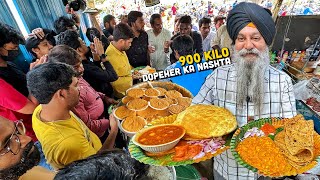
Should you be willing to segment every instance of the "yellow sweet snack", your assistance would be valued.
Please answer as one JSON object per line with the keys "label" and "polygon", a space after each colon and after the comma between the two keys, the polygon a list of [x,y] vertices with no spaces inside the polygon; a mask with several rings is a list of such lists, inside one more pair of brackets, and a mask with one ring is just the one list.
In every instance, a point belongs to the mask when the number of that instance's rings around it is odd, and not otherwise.
{"label": "yellow sweet snack", "polygon": [[140,99],[133,99],[135,100],[130,100],[132,101],[128,102],[127,107],[128,109],[137,111],[142,110],[143,110],[148,106],[148,102],[146,100]]}
{"label": "yellow sweet snack", "polygon": [[130,110],[125,106],[122,106],[118,107],[115,111],[115,113],[116,117],[117,117],[122,120],[123,119],[129,116],[135,116],[135,112],[131,110]]}
{"label": "yellow sweet snack", "polygon": [[179,91],[175,90],[172,90],[168,91],[165,93],[166,97],[174,99],[181,97],[183,97],[181,93]]}
{"label": "yellow sweet snack", "polygon": [[129,96],[133,98],[138,98],[142,97],[145,93],[143,89],[139,88],[131,88],[133,89],[129,89],[127,92],[127,96]]}
{"label": "yellow sweet snack", "polygon": [[163,110],[169,107],[169,102],[165,100],[157,98],[152,98],[151,100],[150,98],[149,104],[150,102],[150,107],[151,107],[158,110]]}
{"label": "yellow sweet snack", "polygon": [[132,132],[136,132],[142,129],[146,124],[144,118],[143,118],[139,116],[130,116],[128,117],[124,120],[122,124],[122,128],[126,130],[127,131]]}
{"label": "yellow sweet snack", "polygon": [[149,97],[156,97],[160,95],[160,91],[158,91],[158,90],[154,88],[150,88],[145,91],[145,95]]}

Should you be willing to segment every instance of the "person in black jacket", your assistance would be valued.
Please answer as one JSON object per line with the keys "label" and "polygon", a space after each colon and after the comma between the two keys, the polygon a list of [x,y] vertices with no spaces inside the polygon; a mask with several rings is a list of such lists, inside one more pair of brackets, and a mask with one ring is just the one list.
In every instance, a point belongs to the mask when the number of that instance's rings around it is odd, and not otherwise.
{"label": "person in black jacket", "polygon": [[148,35],[145,31],[144,28],[145,24],[144,22],[143,13],[139,11],[131,11],[128,15],[128,23],[132,30],[135,37],[133,39],[130,47],[127,51],[126,49],[126,54],[129,60],[131,66],[135,68],[141,66],[145,66],[149,65],[150,67],[150,59],[148,47]]}
{"label": "person in black jacket", "polygon": [[[203,52],[202,43],[202,39],[201,35],[197,32],[196,31],[192,31],[192,21],[190,16],[189,15],[185,15],[181,17],[179,21],[180,25],[179,28],[180,32],[174,35],[171,39],[172,40],[179,36],[180,35],[190,35],[194,42],[193,49],[196,52],[194,53],[199,53],[202,58]],[[170,55],[170,59],[172,65],[176,60],[173,50],[171,54]],[[171,48],[172,50],[172,45]]]}
{"label": "person in black jacket", "polygon": [[103,18],[103,24],[105,28],[104,30],[103,28],[103,35],[104,33],[105,37],[107,37],[109,41],[112,41],[113,39],[113,31],[115,27],[116,23],[115,18],[113,15],[109,14],[107,15]]}
{"label": "person in black jacket", "polygon": [[[78,52],[81,57],[84,68],[84,72],[83,77],[96,91],[101,92],[105,94],[109,97],[112,97],[113,91],[112,87],[110,82],[117,81],[118,77],[115,71],[110,63],[107,59],[104,53],[104,49],[102,43],[98,38],[94,38],[94,43],[90,45],[90,48],[85,45],[85,44],[76,32],[71,30],[66,31],[61,33],[57,36],[56,45],[67,45],[74,49]],[[93,63],[91,60],[89,59],[93,59]]]}

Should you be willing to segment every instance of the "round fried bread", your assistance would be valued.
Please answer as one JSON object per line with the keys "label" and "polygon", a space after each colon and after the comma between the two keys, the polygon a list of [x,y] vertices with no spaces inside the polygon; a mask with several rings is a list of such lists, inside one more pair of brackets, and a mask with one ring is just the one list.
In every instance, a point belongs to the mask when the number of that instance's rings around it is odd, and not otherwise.
{"label": "round fried bread", "polygon": [[285,141],[286,136],[285,131],[281,131],[276,135],[274,140],[275,144],[279,147],[282,153],[282,154],[286,156],[288,161],[291,165],[297,169],[298,169],[306,165],[312,161],[313,157],[313,150],[310,148],[306,148],[302,151],[299,153],[295,155],[293,155],[289,152],[289,148],[291,147],[287,147]]}
{"label": "round fried bread", "polygon": [[314,126],[313,121],[304,120],[301,115],[298,115],[285,121],[284,126],[284,130],[278,133],[275,137],[274,141],[277,145],[281,149],[283,154],[287,157],[290,164],[297,169],[301,168],[305,166],[311,162],[314,158],[314,136],[313,132]]}
{"label": "round fried bread", "polygon": [[231,112],[226,109],[217,106],[211,105],[206,105],[201,104],[195,105],[189,107],[184,111],[178,115],[177,120],[173,123],[178,124],[183,126],[186,130],[186,135],[191,138],[195,139],[199,139],[216,137],[220,137],[227,134],[231,132],[237,128],[237,123],[236,118]]}

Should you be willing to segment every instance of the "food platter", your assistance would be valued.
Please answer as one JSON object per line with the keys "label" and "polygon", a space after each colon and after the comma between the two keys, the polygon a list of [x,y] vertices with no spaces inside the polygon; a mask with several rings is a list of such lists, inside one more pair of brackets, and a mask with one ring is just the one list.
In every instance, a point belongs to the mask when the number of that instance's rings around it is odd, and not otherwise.
{"label": "food platter", "polygon": [[140,66],[135,68],[134,68],[131,70],[133,77],[138,78],[138,79],[143,77],[142,76],[142,75],[156,72],[156,69],[153,68],[149,66]]}
{"label": "food platter", "polygon": [[[174,99],[165,97],[166,92],[175,92],[183,97],[185,101],[181,101],[182,106],[181,110],[186,109],[191,103],[192,95],[189,91],[182,87],[173,83],[169,82],[152,82],[150,83],[140,83],[132,87],[126,91],[126,95],[118,104],[113,106],[109,109],[109,113],[113,113],[117,120],[118,125],[121,132],[122,132],[127,136],[131,137],[137,132],[136,128],[138,125],[140,130],[142,128],[141,123],[137,124],[132,121],[132,123],[122,123],[128,118],[133,116],[138,117],[142,117],[148,123],[155,119],[162,117],[168,116],[172,114],[176,114],[180,111],[175,112],[169,111],[173,108],[171,106],[179,104]],[[126,124],[130,126],[126,128],[122,126]]]}
{"label": "food platter", "polygon": [[[163,155],[164,156],[150,156],[146,155],[149,154],[142,149],[142,148],[137,145],[131,140],[128,147],[130,153],[132,157],[141,162],[147,164],[158,166],[175,166],[191,164],[196,163],[210,159],[215,156],[222,153],[223,152],[229,148],[230,147],[226,145],[226,141],[219,139],[220,140],[219,142],[223,143],[215,152],[211,152],[205,153],[202,157],[185,160],[178,161],[174,160],[175,153]],[[174,123],[177,117],[177,115],[172,115],[170,116],[157,119],[148,124],[148,127]],[[189,143],[192,145],[192,140],[190,140],[184,142]],[[214,141],[218,143],[218,140]],[[210,141],[208,140],[207,140],[208,143]],[[202,140],[206,141],[206,139]],[[178,143],[178,145],[176,147],[180,145]]]}
{"label": "food platter", "polygon": [[[320,159],[319,155],[320,141],[319,135],[315,132],[313,134],[313,122],[304,120],[302,115],[295,116],[297,117],[284,119],[278,118],[265,118],[250,122],[236,131],[233,136],[230,143],[231,151],[237,162],[244,167],[252,171],[268,177],[275,177],[292,176],[306,172],[314,167]],[[307,132],[312,132],[310,136],[303,136],[304,130]],[[312,136],[311,146],[306,144]],[[298,127],[297,122],[304,124]],[[303,127],[308,127],[309,126],[311,130],[307,130]],[[311,148],[310,153],[312,154],[308,154],[308,149]],[[302,142],[305,141],[305,143],[298,144],[298,142]],[[298,150],[294,153],[292,150]],[[301,139],[305,137],[309,139]]]}

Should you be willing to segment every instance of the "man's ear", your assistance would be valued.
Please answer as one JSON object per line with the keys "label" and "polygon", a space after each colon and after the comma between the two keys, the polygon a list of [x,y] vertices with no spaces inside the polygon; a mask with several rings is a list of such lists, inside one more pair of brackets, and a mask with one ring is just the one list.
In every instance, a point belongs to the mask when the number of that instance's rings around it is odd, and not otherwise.
{"label": "man's ear", "polygon": [[39,48],[33,48],[31,49],[33,53],[37,54],[40,50]]}
{"label": "man's ear", "polygon": [[66,94],[67,96],[66,91],[65,89],[60,89],[54,94],[54,98],[55,97],[59,99],[64,99],[67,97]]}
{"label": "man's ear", "polygon": [[119,44],[122,46],[123,46],[126,40],[122,39],[120,39],[116,42]]}

